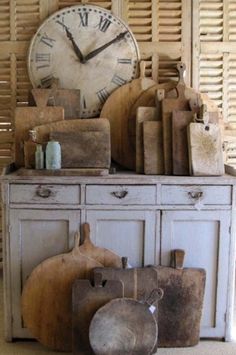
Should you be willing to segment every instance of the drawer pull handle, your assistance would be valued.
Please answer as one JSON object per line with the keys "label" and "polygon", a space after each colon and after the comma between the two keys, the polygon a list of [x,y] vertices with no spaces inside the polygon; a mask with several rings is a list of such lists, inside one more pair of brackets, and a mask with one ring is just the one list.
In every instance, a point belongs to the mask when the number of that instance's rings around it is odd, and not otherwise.
{"label": "drawer pull handle", "polygon": [[202,199],[203,193],[202,191],[197,191],[199,192],[188,192],[188,195],[193,199],[197,199],[198,201],[201,197]]}
{"label": "drawer pull handle", "polygon": [[52,192],[50,189],[46,188],[38,187],[36,191],[36,195],[42,198],[47,198],[51,196]]}
{"label": "drawer pull handle", "polygon": [[128,193],[129,192],[124,190],[122,191],[115,191],[111,193],[111,194],[117,198],[121,199],[125,197]]}

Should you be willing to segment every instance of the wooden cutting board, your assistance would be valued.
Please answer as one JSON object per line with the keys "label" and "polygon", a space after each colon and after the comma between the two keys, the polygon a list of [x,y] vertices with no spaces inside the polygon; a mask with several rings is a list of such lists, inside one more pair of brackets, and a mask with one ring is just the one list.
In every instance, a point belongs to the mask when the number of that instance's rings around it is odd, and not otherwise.
{"label": "wooden cutting board", "polygon": [[144,154],[144,173],[147,174],[161,175],[164,174],[164,167],[163,144],[162,122],[158,121],[144,122],[143,127]]}
{"label": "wooden cutting board", "polygon": [[136,172],[139,173],[144,173],[144,154],[143,135],[143,123],[146,121],[153,121],[157,120],[157,111],[155,107],[139,107],[137,108],[136,119]]}
{"label": "wooden cutting board", "polygon": [[56,87],[58,86],[53,86],[53,88],[46,89],[42,89],[36,88],[31,90],[29,94],[29,106],[36,106],[35,96],[39,93],[42,95],[44,92],[47,97],[45,104],[45,106],[59,106],[64,108],[64,119],[75,119],[80,117],[80,90],[72,89],[63,89]]}
{"label": "wooden cutting board", "polygon": [[98,247],[93,244],[90,238],[90,227],[88,223],[84,223],[83,226],[83,243],[80,247],[80,251],[82,254],[94,259],[100,263],[105,267],[114,267],[121,268],[122,266],[122,258],[110,250],[105,248]]}
{"label": "wooden cutting board", "polygon": [[171,175],[173,172],[172,148],[172,113],[174,109],[181,110],[190,110],[189,102],[186,98],[185,93],[186,88],[183,77],[185,69],[185,64],[181,63],[177,65],[179,72],[179,81],[175,89],[178,94],[178,98],[165,98],[162,102],[162,112],[163,132],[163,136],[164,158],[164,166],[166,175]]}
{"label": "wooden cutting board", "polygon": [[[154,288],[157,288],[158,285],[157,280],[157,274],[155,268],[149,267],[145,267],[143,268],[98,268],[94,269],[94,275],[98,274],[98,273],[102,275],[102,280],[121,280],[124,286],[124,297],[131,298],[140,301],[146,300]],[[155,352],[157,348],[157,343],[154,348]],[[157,320],[157,311],[155,314]],[[157,306],[157,304],[154,305]]]}
{"label": "wooden cutting board", "polygon": [[173,169],[173,175],[189,175],[189,166],[188,147],[187,128],[190,123],[193,122],[194,117],[194,113],[191,111],[184,111],[174,110],[172,114],[172,147]]}
{"label": "wooden cutting board", "polygon": [[[111,160],[110,137],[110,132],[109,121],[105,124],[105,119],[96,120],[97,130],[94,130],[94,119],[90,119],[87,123],[88,129],[81,131],[79,125],[74,132],[51,132],[49,137],[59,142],[61,146],[61,162],[62,168],[109,168]],[[77,120],[81,122],[83,120]]]}
{"label": "wooden cutting board", "polygon": [[37,103],[37,107],[17,107],[15,110],[15,163],[18,168],[24,166],[24,159],[23,142],[28,139],[28,131],[34,127],[34,126],[52,122],[64,120],[64,109],[61,107],[46,107],[46,104],[48,96],[44,93],[38,92],[35,96],[35,102]]}
{"label": "wooden cutting board", "polygon": [[44,345],[51,349],[61,351],[71,351],[72,347],[71,335],[72,333],[72,285],[75,279],[91,279],[92,269],[102,265],[93,259],[87,257],[79,252],[78,241],[71,252],[55,256],[44,261],[35,268],[27,280],[23,289],[22,298],[22,314],[25,325],[36,339]]}
{"label": "wooden cutting board", "polygon": [[200,123],[190,123],[188,131],[189,156],[190,164],[190,168],[192,175],[197,176],[211,176],[209,175],[218,176],[224,174],[224,166],[222,146],[221,134],[219,125],[209,123],[208,125]]}
{"label": "wooden cutting board", "polygon": [[34,129],[36,132],[38,139],[39,142],[46,142],[49,140],[51,131],[52,132],[61,132],[65,133],[82,132],[86,132],[88,131],[93,132],[108,131],[109,129],[109,121],[106,119],[77,119],[73,120],[65,120],[61,122],[55,122],[38,126],[35,126]]}
{"label": "wooden cutting board", "polygon": [[[89,336],[90,342],[95,354],[100,355],[122,354],[123,355],[135,354],[136,355],[153,354],[157,341],[158,330],[157,326],[157,322],[153,314],[150,310],[151,302],[140,302],[136,300],[127,298],[119,299],[119,298],[111,301],[97,311],[92,319],[89,331]],[[155,302],[159,301],[155,298]]]}
{"label": "wooden cutting board", "polygon": [[149,78],[145,78],[145,62],[141,62],[140,69],[140,78],[134,80],[122,86],[113,92],[106,101],[102,109],[100,117],[106,117],[110,121],[111,131],[111,155],[114,161],[127,168],[135,171],[135,141],[132,147],[129,135],[128,125],[130,109],[141,93],[151,87],[156,85],[156,82]]}
{"label": "wooden cutting board", "polygon": [[158,305],[158,343],[159,347],[184,347],[193,346],[197,344],[199,340],[200,324],[203,304],[206,278],[206,273],[204,269],[196,268],[183,268],[184,250],[173,250],[171,253],[171,267],[160,266],[156,267],[158,278],[158,285],[164,291],[164,296],[160,301]]}
{"label": "wooden cutting board", "polygon": [[81,354],[91,354],[92,352],[89,341],[89,327],[92,319],[97,310],[113,299],[118,298],[122,298],[124,294],[124,288],[123,283],[119,280],[109,280],[103,283],[101,277],[98,273],[94,281],[94,287],[89,280],[81,280],[77,279],[73,284],[72,297],[72,350],[74,355]]}

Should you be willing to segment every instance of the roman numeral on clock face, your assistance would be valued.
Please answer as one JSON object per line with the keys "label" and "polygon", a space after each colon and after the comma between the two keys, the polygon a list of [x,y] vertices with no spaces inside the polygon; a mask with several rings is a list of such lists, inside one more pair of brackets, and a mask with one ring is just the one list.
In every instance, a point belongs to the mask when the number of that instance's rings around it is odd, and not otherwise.
{"label": "roman numeral on clock face", "polygon": [[79,26],[87,27],[88,25],[88,12],[84,12],[82,14],[80,11],[79,15],[80,19],[80,24]]}
{"label": "roman numeral on clock face", "polygon": [[118,58],[117,61],[119,64],[132,64],[132,60],[127,58],[128,59],[124,58]]}
{"label": "roman numeral on clock face", "polygon": [[46,33],[41,37],[40,42],[42,42],[48,46],[52,48],[54,44],[55,40],[52,38],[50,38]]}
{"label": "roman numeral on clock face", "polygon": [[107,99],[109,95],[109,94],[106,88],[104,88],[102,89],[97,92],[96,93],[101,103],[104,104]]}
{"label": "roman numeral on clock face", "polygon": [[46,76],[39,81],[41,81],[41,85],[45,88],[50,87],[52,82],[53,76],[51,75],[47,75],[49,76]]}
{"label": "roman numeral on clock face", "polygon": [[105,19],[102,15],[100,18],[100,22],[99,23],[96,27],[98,27],[100,31],[105,32],[106,32],[109,27],[111,23],[111,21],[106,18]]}
{"label": "roman numeral on clock face", "polygon": [[40,64],[36,66],[37,71],[39,69],[45,68],[50,66],[50,53],[36,53],[35,55],[35,59],[36,63],[38,63]]}
{"label": "roman numeral on clock face", "polygon": [[125,84],[126,82],[126,80],[119,76],[120,75],[115,74],[112,79],[111,82],[118,86],[121,86]]}

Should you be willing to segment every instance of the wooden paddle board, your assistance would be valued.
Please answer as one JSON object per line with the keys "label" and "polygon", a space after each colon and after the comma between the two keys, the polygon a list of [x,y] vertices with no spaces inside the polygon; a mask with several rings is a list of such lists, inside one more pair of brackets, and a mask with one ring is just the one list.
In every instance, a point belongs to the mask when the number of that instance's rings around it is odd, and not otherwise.
{"label": "wooden paddle board", "polygon": [[124,295],[124,288],[123,283],[119,280],[109,280],[104,282],[98,273],[94,281],[94,285],[93,286],[89,280],[76,280],[73,285],[72,298],[72,310],[73,314],[72,319],[72,350],[74,355],[92,353],[89,340],[89,327],[92,319],[97,310],[113,299],[118,298],[122,298]]}
{"label": "wooden paddle board", "polygon": [[72,285],[75,279],[91,279],[92,269],[102,265],[93,259],[87,257],[79,252],[78,240],[72,252],[55,256],[44,261],[35,268],[27,280],[23,289],[22,298],[22,314],[24,323],[34,337],[41,343],[51,349],[61,351],[71,351],[72,347]]}
{"label": "wooden paddle board", "polygon": [[23,142],[28,139],[28,133],[30,129],[37,125],[58,121],[64,120],[64,109],[61,107],[46,107],[46,103],[48,98],[48,94],[40,92],[35,93],[35,101],[38,106],[36,107],[17,107],[15,110],[15,163],[18,168],[24,166],[24,155]]}
{"label": "wooden paddle board", "polygon": [[144,173],[147,174],[160,175],[164,174],[164,164],[163,147],[163,143],[162,122],[160,121],[144,122],[143,127],[144,154]]}
{"label": "wooden paddle board", "polygon": [[121,268],[122,266],[122,258],[110,250],[105,248],[98,247],[93,244],[90,237],[90,227],[88,223],[84,223],[83,226],[83,243],[80,247],[80,252],[84,255],[96,260],[100,263],[105,267],[114,267]]}
{"label": "wooden paddle board", "polygon": [[[124,355],[135,354],[139,355],[152,354],[157,341],[158,329],[154,311],[155,307],[153,308],[154,314],[152,312],[152,301],[140,302],[134,299],[124,298],[122,299],[118,298],[111,301],[97,311],[92,319],[89,331],[89,337],[92,348],[97,355],[103,355],[120,354]],[[156,298],[153,302],[157,302],[159,298]]]}
{"label": "wooden paddle board", "polygon": [[187,129],[189,124],[193,121],[194,117],[194,113],[191,111],[184,111],[174,110],[172,114],[172,148],[173,170],[173,175],[189,175],[189,167],[188,146]]}
{"label": "wooden paddle board", "polygon": [[89,119],[87,123],[88,129],[81,131],[78,126],[77,130],[70,132],[50,132],[50,138],[59,142],[61,146],[61,164],[62,168],[109,168],[111,161],[110,136],[110,127],[108,119],[106,124],[104,119],[96,119],[97,130],[95,131],[93,126],[94,124],[94,119]]}
{"label": "wooden paddle board", "polygon": [[151,87],[156,85],[156,82],[149,78],[145,78],[145,62],[141,62],[140,67],[140,78],[132,80],[130,83],[123,85],[112,93],[106,101],[102,109],[100,117],[106,117],[110,121],[111,131],[111,155],[114,161],[127,168],[135,171],[135,141],[133,147],[130,141],[128,125],[130,109],[141,93]]}
{"label": "wooden paddle board", "polygon": [[146,121],[153,121],[157,120],[157,111],[155,107],[139,107],[137,108],[136,119],[136,172],[139,173],[144,173],[144,154],[143,135],[143,123]]}
{"label": "wooden paddle board", "polygon": [[224,174],[224,166],[222,144],[220,126],[215,124],[210,123],[206,125],[201,123],[190,123],[188,130],[189,157],[190,163],[190,170],[193,176],[219,176]]}

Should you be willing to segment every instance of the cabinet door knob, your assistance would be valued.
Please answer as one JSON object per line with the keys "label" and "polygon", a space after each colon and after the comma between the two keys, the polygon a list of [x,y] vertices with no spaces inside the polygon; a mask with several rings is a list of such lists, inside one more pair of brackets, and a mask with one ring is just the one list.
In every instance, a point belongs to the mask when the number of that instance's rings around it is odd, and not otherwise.
{"label": "cabinet door knob", "polygon": [[128,193],[128,191],[124,190],[120,191],[115,191],[110,193],[117,198],[121,199],[125,197]]}
{"label": "cabinet door knob", "polygon": [[47,188],[39,186],[36,191],[36,195],[43,198],[47,198],[51,196],[52,192],[49,188]]}
{"label": "cabinet door knob", "polygon": [[190,198],[198,200],[201,198],[202,198],[203,194],[203,192],[201,191],[190,191],[189,193],[188,191],[188,196],[189,194]]}

